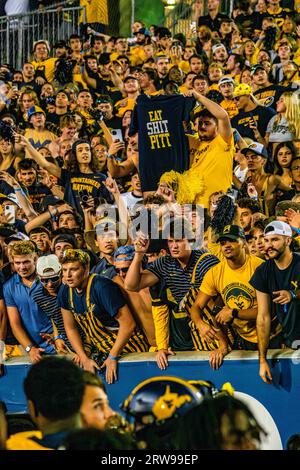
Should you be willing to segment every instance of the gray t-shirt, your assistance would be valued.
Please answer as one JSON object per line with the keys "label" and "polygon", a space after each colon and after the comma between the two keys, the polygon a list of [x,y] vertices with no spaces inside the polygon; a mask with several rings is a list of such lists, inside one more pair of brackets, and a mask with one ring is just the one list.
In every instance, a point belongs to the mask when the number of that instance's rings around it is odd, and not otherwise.
{"label": "gray t-shirt", "polygon": [[272,143],[279,143],[284,142],[291,141],[295,138],[292,132],[289,124],[285,117],[282,117],[279,122],[277,122],[278,118],[278,115],[274,115],[271,119],[268,124],[267,129],[267,133],[271,134],[270,135],[269,138],[269,142]]}

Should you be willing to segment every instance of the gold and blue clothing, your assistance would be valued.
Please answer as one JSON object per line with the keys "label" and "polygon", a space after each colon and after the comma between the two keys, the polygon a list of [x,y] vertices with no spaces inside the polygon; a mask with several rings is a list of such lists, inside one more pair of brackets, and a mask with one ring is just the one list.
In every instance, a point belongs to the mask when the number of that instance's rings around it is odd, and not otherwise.
{"label": "gold and blue clothing", "polygon": [[[95,274],[89,276],[87,287],[82,293],[78,293],[75,289],[62,284],[58,296],[58,305],[62,308],[71,312],[80,328],[95,347],[104,354],[109,353],[115,342],[118,332],[119,325],[115,318],[120,310],[125,304],[125,300],[118,285],[109,279]],[[121,353],[140,352],[148,351],[149,347],[146,339],[140,331],[136,329],[123,349]]]}

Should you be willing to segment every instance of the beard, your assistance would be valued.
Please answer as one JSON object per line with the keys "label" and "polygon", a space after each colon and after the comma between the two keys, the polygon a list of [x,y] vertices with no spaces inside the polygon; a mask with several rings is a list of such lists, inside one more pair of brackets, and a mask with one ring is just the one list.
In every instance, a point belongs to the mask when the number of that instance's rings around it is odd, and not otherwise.
{"label": "beard", "polygon": [[[269,251],[269,250],[266,251],[266,255],[269,259],[273,259],[277,260],[281,257],[285,250],[285,248],[283,248],[280,250],[274,249],[273,247],[273,249]],[[270,252],[275,252],[275,254],[270,254]]]}

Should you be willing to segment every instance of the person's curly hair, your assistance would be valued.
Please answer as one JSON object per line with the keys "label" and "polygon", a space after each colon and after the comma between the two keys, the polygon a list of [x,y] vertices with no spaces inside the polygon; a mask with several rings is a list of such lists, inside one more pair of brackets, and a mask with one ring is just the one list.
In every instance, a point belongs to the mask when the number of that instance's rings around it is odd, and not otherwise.
{"label": "person's curly hair", "polygon": [[[80,173],[79,165],[78,162],[76,154],[76,146],[75,149],[73,144],[73,148],[70,152],[70,156],[67,162],[66,163],[66,169],[71,173]],[[93,173],[96,173],[100,171],[100,164],[99,160],[92,150],[91,148],[91,161],[89,165],[90,168]]]}
{"label": "person's curly hair", "polygon": [[31,241],[18,241],[11,247],[10,252],[10,254],[13,259],[14,256],[33,255],[37,253],[37,249],[35,244]]}

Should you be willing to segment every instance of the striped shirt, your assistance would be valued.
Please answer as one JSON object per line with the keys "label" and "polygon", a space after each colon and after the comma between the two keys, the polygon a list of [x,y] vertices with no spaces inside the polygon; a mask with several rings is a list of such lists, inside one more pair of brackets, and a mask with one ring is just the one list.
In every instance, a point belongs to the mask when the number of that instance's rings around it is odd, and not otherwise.
{"label": "striped shirt", "polygon": [[[179,304],[191,287],[191,280],[195,266],[198,260],[207,251],[203,250],[192,250],[188,265],[184,268],[182,267],[177,259],[173,258],[169,255],[158,259],[146,268],[146,269],[156,275],[159,279],[164,281],[167,288],[169,288],[174,299]],[[199,263],[197,267],[194,287],[199,288],[207,271],[214,266],[219,263],[219,259],[213,255],[206,255]]]}
{"label": "striped shirt", "polygon": [[52,320],[57,328],[58,332],[63,338],[70,348],[71,346],[67,339],[67,338],[64,326],[63,318],[61,313],[61,309],[57,303],[57,297],[51,296],[41,284],[40,284],[32,295],[33,299],[40,308],[47,316],[51,320]]}

